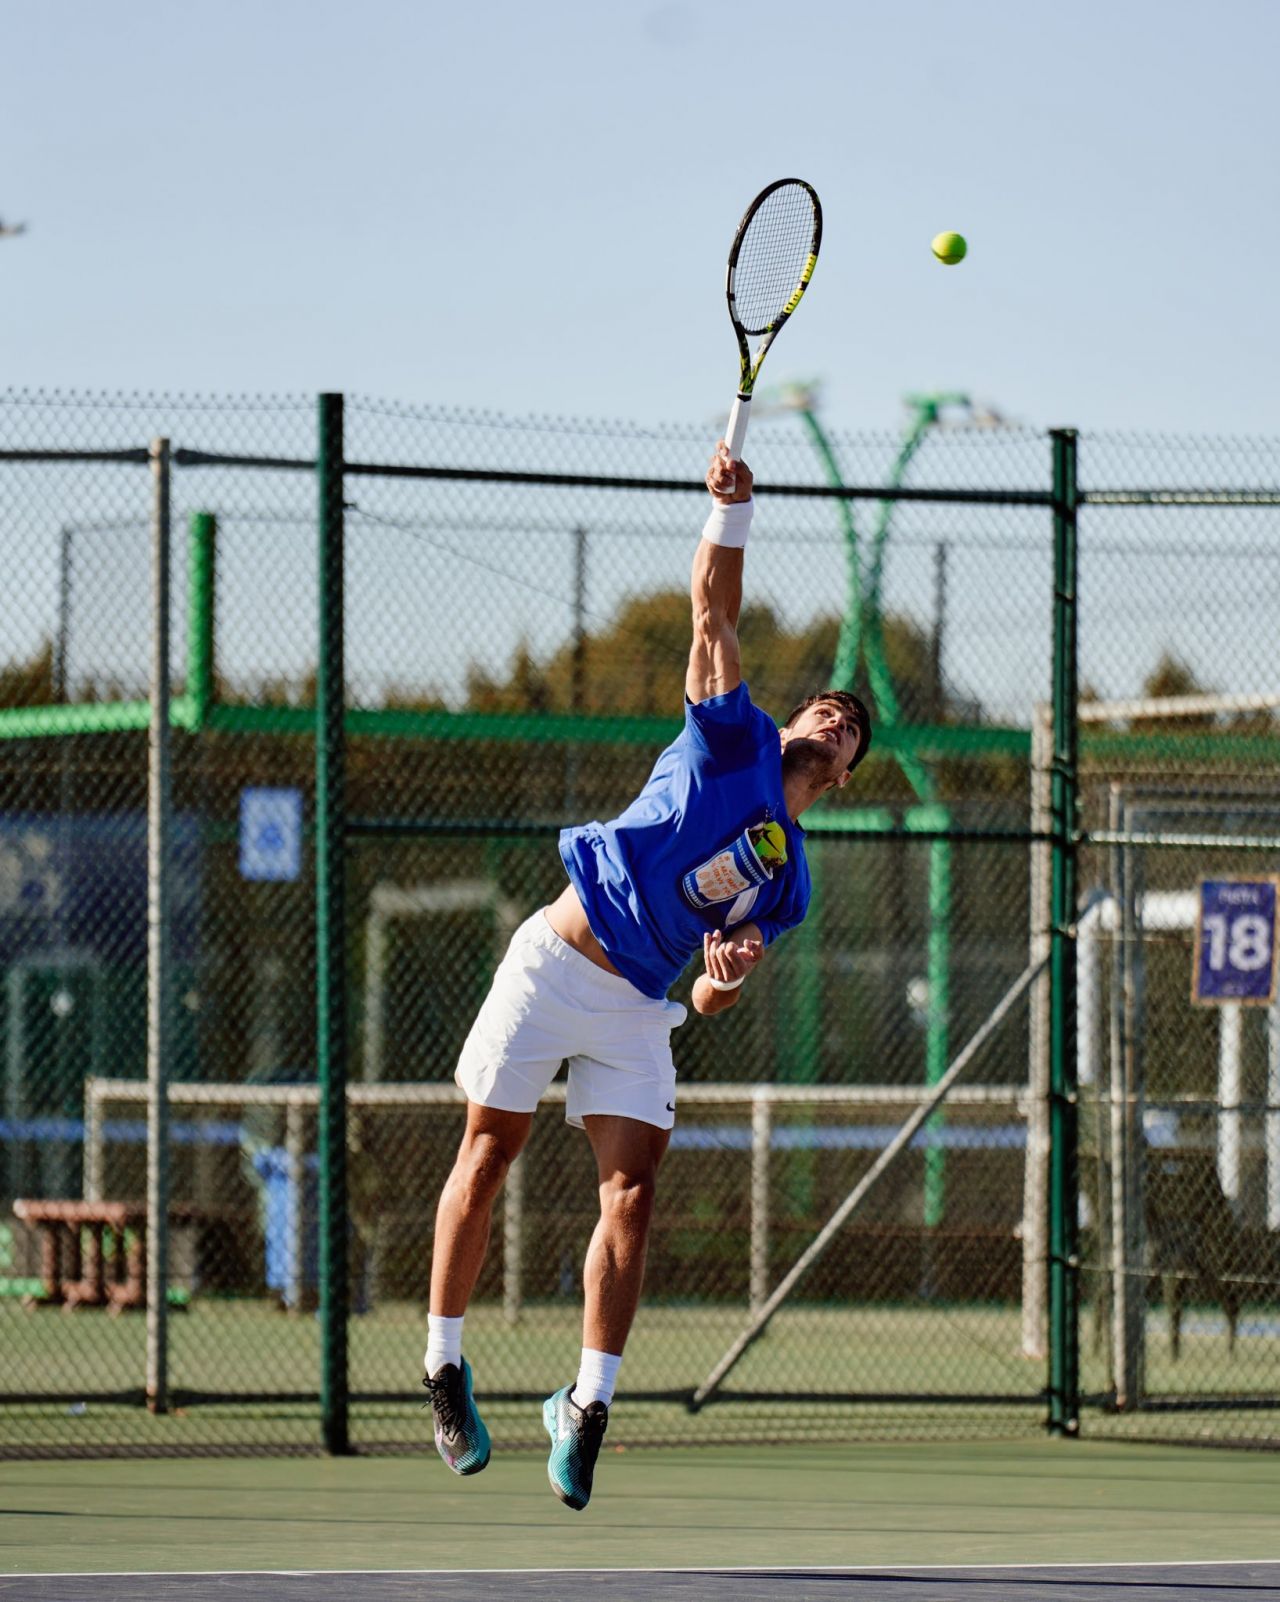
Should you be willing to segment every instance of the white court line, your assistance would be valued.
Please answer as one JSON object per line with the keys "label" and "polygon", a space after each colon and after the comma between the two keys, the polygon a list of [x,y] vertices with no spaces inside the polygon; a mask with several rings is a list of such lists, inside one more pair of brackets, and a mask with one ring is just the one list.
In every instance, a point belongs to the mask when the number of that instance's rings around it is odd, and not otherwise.
{"label": "white court line", "polygon": [[715,1566],[584,1567],[543,1567],[464,1569],[350,1569],[154,1571],[0,1571],[0,1580],[23,1578],[99,1578],[103,1579],[252,1577],[315,1577],[342,1576],[352,1578],[391,1576],[431,1578],[444,1576],[613,1575],[688,1574],[692,1575],[743,1574],[759,1575],[818,1574],[882,1574],[1024,1572],[1051,1570],[1170,1570],[1212,1568],[1250,1568],[1280,1564],[1280,1553],[1274,1558],[1169,1561],[1071,1562],[934,1564],[834,1564],[795,1566],[759,1565]]}

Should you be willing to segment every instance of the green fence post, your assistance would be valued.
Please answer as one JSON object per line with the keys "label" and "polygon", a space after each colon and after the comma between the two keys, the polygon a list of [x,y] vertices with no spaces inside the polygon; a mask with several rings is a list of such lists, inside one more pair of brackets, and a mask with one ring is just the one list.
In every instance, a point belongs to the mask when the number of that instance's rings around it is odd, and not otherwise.
{"label": "green fence post", "polygon": [[349,1298],[347,1242],[346,1107],[345,836],[344,529],[344,434],[342,394],[319,395],[317,452],[319,617],[316,707],[315,793],[317,1020],[317,1075],[320,1086],[318,1137],[319,1177],[319,1265],[322,1348],[321,1405],[324,1447],[332,1454],[349,1454],[347,1318]]}
{"label": "green fence post", "polygon": [[1072,429],[1052,430],[1054,541],[1053,741],[1051,795],[1050,1076],[1049,1267],[1049,1430],[1056,1435],[1075,1436],[1079,1430],[1076,1026],[1076,872],[1078,784],[1077,529],[1077,432]]}
{"label": "green fence post", "polygon": [[[929,846],[926,1051],[925,1056],[925,1085],[931,1088],[944,1076],[949,1062],[950,1015],[950,945],[952,882],[952,853],[950,840],[934,839]],[[924,1151],[923,1223],[927,1229],[937,1229],[944,1220],[946,1153],[941,1146],[931,1146]],[[952,826],[947,807],[933,802],[906,810],[903,824],[908,831],[947,830]],[[925,1124],[929,1131],[941,1130],[946,1120],[941,1108]]]}
{"label": "green fence post", "polygon": [[188,538],[189,559],[186,699],[189,711],[188,728],[194,732],[204,728],[214,698],[215,626],[215,575],[216,517],[212,513],[196,512],[190,518]]}

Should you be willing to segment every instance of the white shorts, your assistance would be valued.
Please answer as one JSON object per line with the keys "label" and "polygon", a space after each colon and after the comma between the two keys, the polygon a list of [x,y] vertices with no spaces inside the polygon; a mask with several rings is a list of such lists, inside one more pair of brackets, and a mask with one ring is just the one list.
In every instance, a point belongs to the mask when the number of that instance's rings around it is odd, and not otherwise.
{"label": "white shorts", "polygon": [[682,1004],[646,997],[624,978],[599,967],[558,937],[540,909],[517,929],[462,1050],[454,1078],[472,1102],[499,1110],[532,1113],[564,1060],[569,1059],[566,1122],[582,1128],[585,1115],[623,1115],[665,1130],[674,1127],[675,1073],[669,1035],[688,1015]]}

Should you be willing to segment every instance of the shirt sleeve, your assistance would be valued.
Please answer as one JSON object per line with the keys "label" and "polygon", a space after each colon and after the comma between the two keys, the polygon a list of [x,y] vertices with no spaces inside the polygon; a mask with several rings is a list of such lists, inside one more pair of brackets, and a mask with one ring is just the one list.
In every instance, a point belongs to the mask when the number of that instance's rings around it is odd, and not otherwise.
{"label": "shirt sleeve", "polygon": [[777,730],[771,719],[752,703],[746,683],[741,681],[734,690],[699,702],[685,701],[685,719],[686,729],[695,745],[713,760],[731,766],[746,766],[756,761],[766,738],[777,738]]}

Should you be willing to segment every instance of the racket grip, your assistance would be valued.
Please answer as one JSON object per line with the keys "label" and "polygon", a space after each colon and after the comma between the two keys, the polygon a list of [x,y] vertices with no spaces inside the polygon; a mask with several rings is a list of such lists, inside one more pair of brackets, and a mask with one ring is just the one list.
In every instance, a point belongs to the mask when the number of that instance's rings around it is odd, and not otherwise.
{"label": "racket grip", "polygon": [[745,439],[750,413],[750,397],[739,394],[735,398],[728,422],[725,438],[730,457],[735,460],[740,459],[742,447]]}

